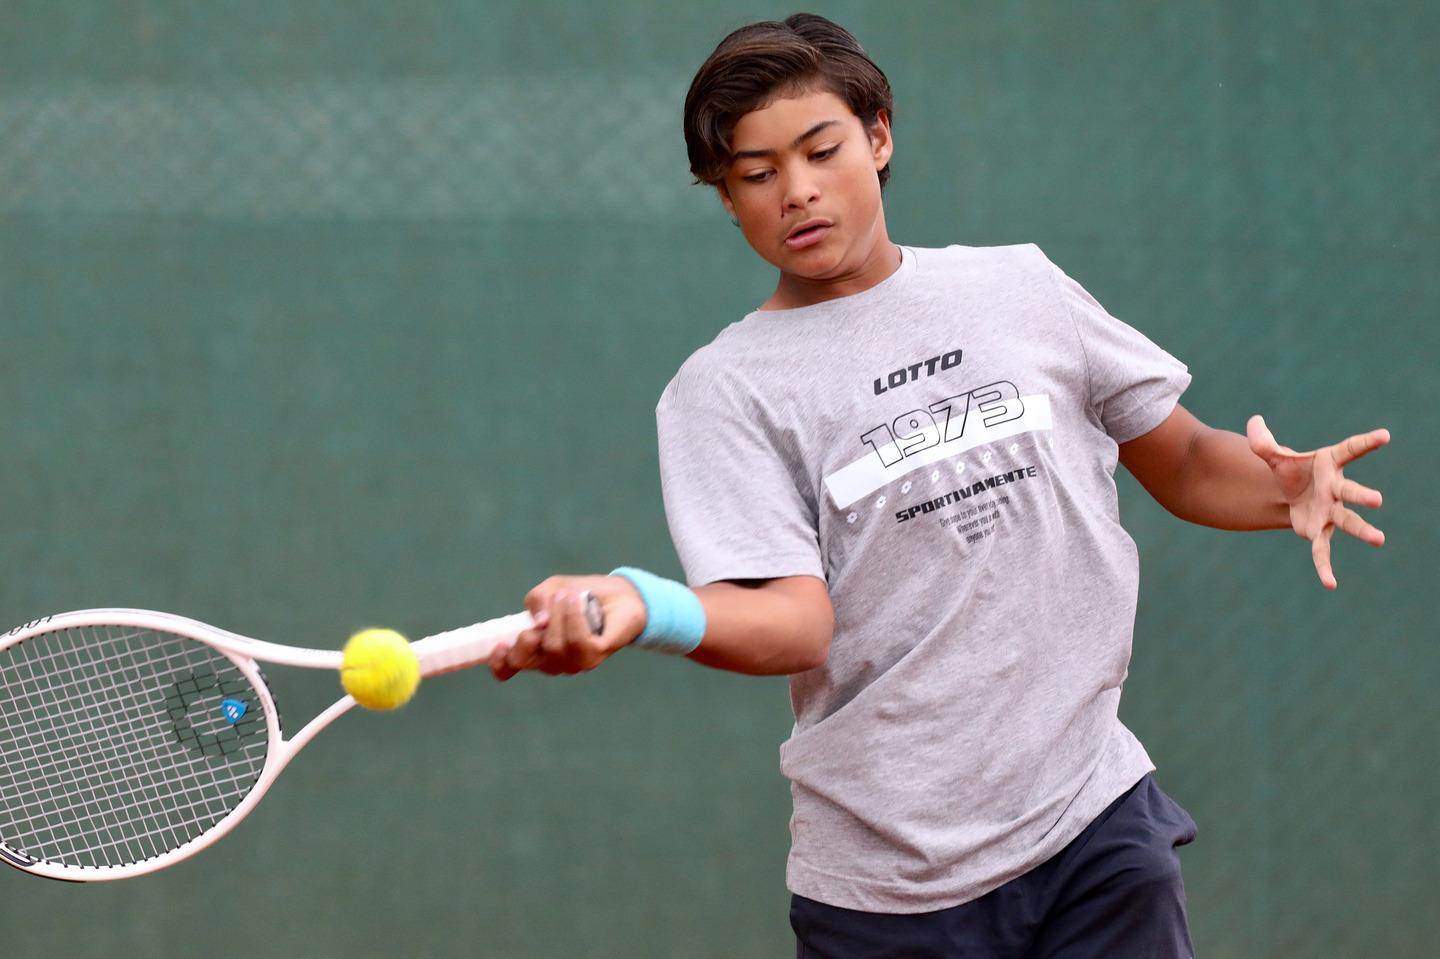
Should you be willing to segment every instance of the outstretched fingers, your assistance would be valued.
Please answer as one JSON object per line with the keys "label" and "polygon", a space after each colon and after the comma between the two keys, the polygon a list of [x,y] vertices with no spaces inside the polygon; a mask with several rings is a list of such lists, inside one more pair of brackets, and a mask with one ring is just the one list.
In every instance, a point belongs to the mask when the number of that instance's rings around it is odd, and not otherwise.
{"label": "outstretched fingers", "polygon": [[1257,414],[1251,416],[1247,422],[1246,431],[1247,439],[1252,451],[1258,456],[1268,461],[1274,455],[1279,453],[1279,447],[1272,433],[1266,425],[1262,416]]}
{"label": "outstretched fingers", "polygon": [[1253,453],[1273,466],[1280,460],[1302,458],[1312,454],[1299,452],[1293,449],[1279,444],[1261,415],[1256,414],[1251,416],[1247,422],[1246,431],[1247,440]]}
{"label": "outstretched fingers", "polygon": [[1337,478],[1333,490],[1333,494],[1338,501],[1376,509],[1381,506],[1383,501],[1382,494],[1377,490],[1365,486],[1355,481],[1346,479],[1342,476]]}
{"label": "outstretched fingers", "polygon": [[1385,537],[1383,532],[1366,521],[1354,511],[1336,502],[1330,513],[1330,520],[1312,540],[1312,558],[1318,575],[1322,583],[1327,589],[1334,590],[1338,585],[1331,563],[1331,543],[1334,531],[1338,528],[1347,534],[1377,547],[1384,545]]}
{"label": "outstretched fingers", "polygon": [[1353,435],[1332,448],[1336,465],[1341,467],[1388,443],[1390,439],[1389,430],[1381,428],[1362,434]]}
{"label": "outstretched fingers", "polygon": [[1377,547],[1383,545],[1385,538],[1383,532],[1366,521],[1359,514],[1337,503],[1331,510],[1331,522],[1347,534]]}
{"label": "outstretched fingers", "polygon": [[1339,586],[1333,572],[1330,559],[1331,555],[1330,543],[1334,528],[1331,524],[1326,526],[1312,541],[1312,557],[1318,575],[1323,586],[1330,590],[1334,590]]}

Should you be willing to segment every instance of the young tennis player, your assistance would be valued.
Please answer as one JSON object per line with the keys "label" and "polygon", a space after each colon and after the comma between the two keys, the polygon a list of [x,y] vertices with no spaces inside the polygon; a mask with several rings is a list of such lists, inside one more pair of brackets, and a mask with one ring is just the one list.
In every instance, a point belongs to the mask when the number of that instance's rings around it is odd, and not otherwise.
{"label": "young tennis player", "polygon": [[[726,37],[693,78],[683,122],[696,182],[711,185],[755,252],[780,271],[771,297],[690,357],[663,392],[657,411],[664,505],[689,587],[637,569],[546,579],[525,600],[538,624],[490,659],[495,676],[586,671],[631,643],[747,674],[790,674],[796,727],[780,753],[795,803],[787,878],[800,955],[820,957],[1164,957],[1192,955],[1177,848],[1196,836],[1192,818],[1155,785],[1151,758],[1116,716],[1131,650],[1137,588],[1137,551],[1118,520],[1114,467],[1121,462],[1165,509],[1188,521],[1235,531],[1289,527],[1309,541],[1320,582],[1334,589],[1329,543],[1336,528],[1378,547],[1384,536],[1346,505],[1380,506],[1380,494],[1343,477],[1342,466],[1389,441],[1381,429],[1308,454],[1280,447],[1258,416],[1243,436],[1206,427],[1177,401],[1191,380],[1184,365],[1108,312],[1034,246],[917,248],[890,241],[882,200],[893,149],[889,82],[847,31],[816,15],[746,26]],[[602,598],[609,618],[603,635],[589,634],[576,596],[587,588]]]}

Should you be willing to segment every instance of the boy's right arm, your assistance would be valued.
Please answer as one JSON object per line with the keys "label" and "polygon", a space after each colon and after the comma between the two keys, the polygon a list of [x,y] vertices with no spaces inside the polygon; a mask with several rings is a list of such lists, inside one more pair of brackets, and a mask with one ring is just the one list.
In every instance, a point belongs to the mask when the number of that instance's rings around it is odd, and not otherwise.
{"label": "boy's right arm", "polygon": [[[706,666],[753,675],[792,674],[820,666],[827,657],[833,628],[833,610],[825,583],[814,576],[794,576],[762,580],[724,581],[693,588],[705,612],[705,631],[700,645],[687,656]],[[537,624],[519,635],[513,646],[498,646],[489,659],[492,672],[503,682],[522,670],[537,670],[552,675],[577,673],[593,669],[615,652],[629,644],[645,629],[645,605],[629,580],[616,576],[558,576],[545,580],[526,596],[526,605]],[[600,600],[606,616],[606,628],[598,637],[588,630],[577,596],[588,589]]]}

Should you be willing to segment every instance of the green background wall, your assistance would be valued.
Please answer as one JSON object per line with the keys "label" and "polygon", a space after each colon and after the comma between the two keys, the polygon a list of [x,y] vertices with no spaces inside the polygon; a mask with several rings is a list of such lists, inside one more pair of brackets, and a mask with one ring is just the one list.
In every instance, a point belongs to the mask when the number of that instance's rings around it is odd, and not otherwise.
{"label": "green background wall", "polygon": [[[774,276],[687,173],[679,112],[692,72],[729,29],[794,11],[755,3],[151,2],[0,0],[0,623],[88,605],[154,606],[285,643],[335,647],[356,627],[382,622],[418,635],[518,609],[525,590],[548,574],[634,563],[677,575],[659,500],[652,407],[679,362],[771,291]],[[1111,310],[1187,361],[1196,379],[1184,402],[1210,424],[1236,429],[1261,410],[1284,443],[1304,449],[1385,424],[1396,442],[1351,473],[1386,492],[1384,551],[1340,543],[1336,595],[1317,586],[1305,545],[1289,533],[1222,534],[1174,521],[1123,476],[1124,516],[1142,552],[1141,612],[1123,714],[1158,761],[1160,781],[1201,823],[1184,856],[1197,947],[1210,957],[1431,956],[1440,937],[1436,751],[1436,412],[1440,291],[1440,7],[1426,2],[814,3],[857,34],[894,83],[897,151],[885,204],[893,238],[910,245],[1037,243]],[[754,957],[791,954],[783,878],[789,800],[775,751],[790,729],[785,684],[625,654],[581,679],[437,679],[400,715],[350,717],[311,746],[240,829],[207,855],[145,881],[78,888],[0,872],[3,955]],[[334,697],[332,678],[271,670],[291,729]]]}

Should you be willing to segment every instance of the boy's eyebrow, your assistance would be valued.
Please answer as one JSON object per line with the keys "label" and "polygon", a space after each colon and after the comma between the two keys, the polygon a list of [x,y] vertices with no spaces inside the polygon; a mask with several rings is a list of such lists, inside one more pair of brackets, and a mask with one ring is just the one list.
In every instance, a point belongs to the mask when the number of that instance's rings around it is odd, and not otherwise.
{"label": "boy's eyebrow", "polygon": [[[828,127],[839,124],[841,121],[833,119],[820,122],[796,138],[791,144],[791,148],[797,148],[806,140]],[[776,153],[772,148],[763,150],[752,150],[740,151],[733,154],[732,160],[772,156]]]}

